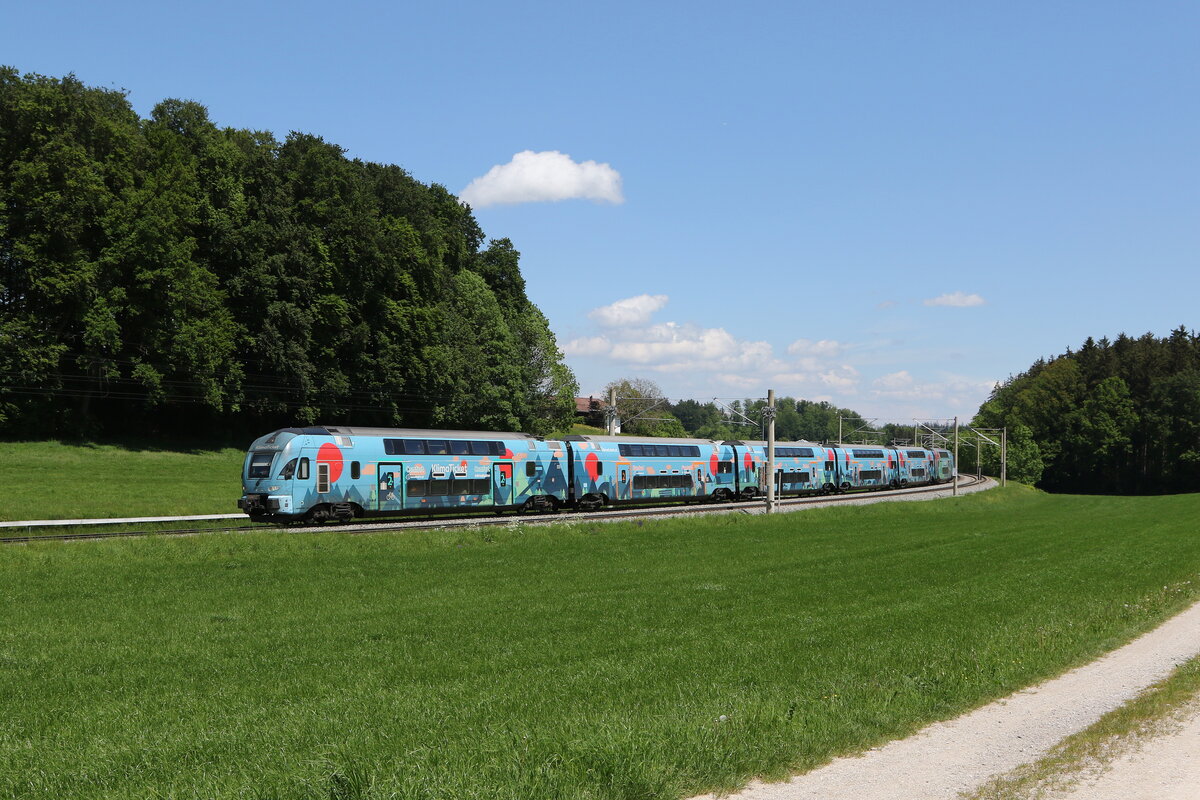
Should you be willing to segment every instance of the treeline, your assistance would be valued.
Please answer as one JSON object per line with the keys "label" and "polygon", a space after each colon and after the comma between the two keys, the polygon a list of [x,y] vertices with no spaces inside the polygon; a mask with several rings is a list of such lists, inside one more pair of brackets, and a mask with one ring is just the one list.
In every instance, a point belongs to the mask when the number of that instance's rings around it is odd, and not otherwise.
{"label": "treeline", "polygon": [[[688,437],[719,440],[762,439],[765,435],[762,412],[766,405],[765,399],[732,400],[721,404],[687,399],[676,402],[662,401],[663,392],[655,382],[641,378],[628,378],[612,382],[605,389],[598,401],[608,398],[610,389],[615,390],[622,433],[641,436]],[[779,396],[776,400],[776,438],[781,441],[837,442],[840,434],[848,440],[880,442],[913,438],[913,429],[890,425],[877,428],[855,411],[825,402]],[[590,420],[597,426],[603,426],[603,413],[599,405]]]}
{"label": "treeline", "polygon": [[[1030,369],[996,387],[973,421],[979,427],[1009,427],[1009,475],[1057,492],[1152,493],[1200,490],[1200,336],[1181,326],[1164,339],[1148,333],[1136,339],[1122,334],[1113,341],[1088,339],[1081,348],[1034,364]],[[982,453],[993,472],[996,468],[994,451]]]}
{"label": "treeline", "polygon": [[219,429],[245,437],[282,425],[316,422],[522,430],[540,433],[570,425],[576,386],[542,314],[526,297],[518,253],[506,238],[488,242],[469,209],[441,185],[424,185],[397,166],[363,162],[317,136],[293,132],[281,143],[271,133],[216,127],[199,103],[167,99],[141,120],[121,92],[0,68],[0,433],[10,437],[137,432],[169,435]]}

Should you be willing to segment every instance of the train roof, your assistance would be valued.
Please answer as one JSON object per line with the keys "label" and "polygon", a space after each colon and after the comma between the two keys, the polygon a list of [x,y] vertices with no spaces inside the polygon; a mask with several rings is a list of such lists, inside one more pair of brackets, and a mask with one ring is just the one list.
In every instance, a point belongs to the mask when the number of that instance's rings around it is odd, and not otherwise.
{"label": "train roof", "polygon": [[[819,448],[824,448],[832,446],[820,443],[803,440],[799,441],[793,441],[775,440],[775,446],[795,446]],[[741,444],[766,447],[768,443],[766,440],[740,440],[738,441],[729,441],[728,444]]]}
{"label": "train roof", "polygon": [[338,426],[325,425],[300,428],[283,428],[274,433],[291,433],[299,435],[320,435],[444,439],[505,439],[540,440],[544,438],[525,433],[486,431],[464,431],[442,430]]}
{"label": "train roof", "polygon": [[611,442],[625,443],[686,444],[717,444],[716,440],[706,439],[661,437],[645,436],[647,437],[627,436],[587,435],[574,434],[562,437],[562,441]]}

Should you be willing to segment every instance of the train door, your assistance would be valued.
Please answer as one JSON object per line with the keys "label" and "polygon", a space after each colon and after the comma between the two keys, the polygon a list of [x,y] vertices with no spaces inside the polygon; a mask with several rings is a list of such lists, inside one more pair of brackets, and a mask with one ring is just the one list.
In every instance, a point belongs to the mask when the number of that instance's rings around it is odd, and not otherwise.
{"label": "train door", "polygon": [[404,468],[402,463],[379,463],[377,474],[377,496],[376,510],[383,511],[398,511],[404,509]]}
{"label": "train door", "polygon": [[631,478],[631,464],[623,462],[617,464],[617,497],[620,499],[632,499]]}
{"label": "train door", "polygon": [[493,464],[493,502],[495,506],[500,507],[508,506],[513,504],[513,464],[509,462]]}

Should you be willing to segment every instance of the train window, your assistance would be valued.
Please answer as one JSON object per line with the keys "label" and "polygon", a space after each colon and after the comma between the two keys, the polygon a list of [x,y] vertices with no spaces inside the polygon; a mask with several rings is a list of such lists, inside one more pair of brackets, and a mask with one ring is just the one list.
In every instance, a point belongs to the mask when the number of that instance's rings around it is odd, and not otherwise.
{"label": "train window", "polygon": [[407,484],[407,494],[411,497],[421,497],[426,496],[428,487],[428,481],[424,480],[410,480]]}
{"label": "train window", "polygon": [[445,455],[449,454],[449,442],[443,439],[441,440],[426,440],[427,453],[430,455]]}
{"label": "train window", "polygon": [[450,494],[450,479],[438,479],[437,478],[429,480],[429,496],[446,496]]}
{"label": "train window", "polygon": [[598,477],[603,474],[604,461],[597,461],[596,466],[596,473]]}
{"label": "train window", "polygon": [[409,440],[401,440],[404,454],[415,455],[422,455],[426,454],[426,449],[424,440],[411,439]]}
{"label": "train window", "polygon": [[453,455],[470,455],[470,443],[465,440],[449,440],[450,450]]}
{"label": "train window", "polygon": [[308,458],[300,458],[297,471],[297,479],[302,480],[308,480],[310,475],[309,466],[310,463]]}
{"label": "train window", "polygon": [[923,459],[927,457],[926,451],[921,450],[910,450],[905,452],[908,458]]}
{"label": "train window", "polygon": [[319,461],[317,464],[317,491],[319,494],[328,493],[330,490],[330,464],[326,461]]}
{"label": "train window", "polygon": [[490,455],[491,453],[490,447],[488,442],[478,441],[471,441],[468,443],[472,455]]}
{"label": "train window", "polygon": [[682,446],[676,445],[667,446],[669,455],[670,457],[675,458],[683,457],[684,455]]}
{"label": "train window", "polygon": [[352,461],[351,464],[350,475],[351,473],[351,479],[356,480],[360,478],[361,471],[360,468],[360,462],[356,461]]}
{"label": "train window", "polygon": [[824,469],[828,471],[834,470],[835,466],[835,461],[826,461],[825,464]]}
{"label": "train window", "polygon": [[910,470],[911,476],[915,478],[918,477],[925,477],[927,471],[923,468],[914,468]]}
{"label": "train window", "polygon": [[718,463],[718,474],[732,474],[734,471],[732,462],[726,461],[722,461]]}
{"label": "train window", "polygon": [[527,461],[526,466],[526,473],[527,477],[534,477],[536,474],[537,464],[533,461]]}
{"label": "train window", "polygon": [[859,475],[861,480],[880,480],[882,477],[882,471],[878,470],[862,470]]}
{"label": "train window", "polygon": [[491,454],[503,457],[507,455],[506,448],[503,442],[497,441],[489,442]]}
{"label": "train window", "polygon": [[395,455],[402,452],[402,448],[399,440],[395,439],[388,439],[384,438],[383,442],[385,454],[390,455]]}
{"label": "train window", "polygon": [[290,459],[280,472],[280,477],[285,480],[290,479],[294,476],[297,463],[297,459]]}
{"label": "train window", "polygon": [[855,458],[883,458],[884,454],[882,450],[866,450],[854,449],[850,451]]}
{"label": "train window", "polygon": [[255,452],[251,458],[248,470],[248,478],[267,478],[270,474],[270,464],[274,457],[274,452]]}

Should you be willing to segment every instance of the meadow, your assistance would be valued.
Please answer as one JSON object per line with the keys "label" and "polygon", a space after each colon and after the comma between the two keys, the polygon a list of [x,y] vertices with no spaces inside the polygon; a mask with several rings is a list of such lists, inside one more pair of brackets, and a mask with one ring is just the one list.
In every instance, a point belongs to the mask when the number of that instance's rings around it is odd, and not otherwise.
{"label": "meadow", "polygon": [[677,798],[707,790],[736,788],[752,776],[779,777],[914,731],[1082,663],[1154,626],[1200,595],[1200,496],[1122,498],[1053,496],[1016,486],[951,500],[815,510],[767,518],[738,515],[639,524],[568,521],[564,525],[349,536],[308,530],[7,546],[0,555],[0,798]]}
{"label": "meadow", "polygon": [[241,493],[240,472],[245,452],[234,448],[175,450],[112,444],[70,444],[54,441],[0,442],[0,485],[4,485],[7,502],[0,509],[0,521],[28,519],[63,519],[239,513],[236,504]]}

